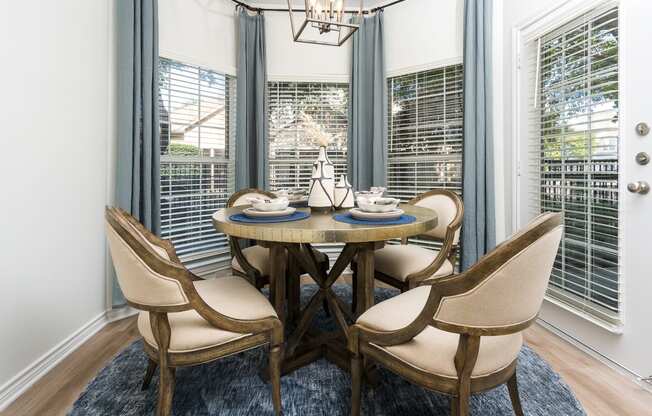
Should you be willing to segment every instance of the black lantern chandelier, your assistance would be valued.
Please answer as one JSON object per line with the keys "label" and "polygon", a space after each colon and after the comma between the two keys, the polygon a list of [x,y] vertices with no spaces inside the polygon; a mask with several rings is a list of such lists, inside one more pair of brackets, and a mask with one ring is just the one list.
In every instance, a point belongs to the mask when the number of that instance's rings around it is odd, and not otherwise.
{"label": "black lantern chandelier", "polygon": [[362,18],[363,10],[363,0],[360,0],[359,12],[354,15],[358,16],[354,23],[346,21],[343,0],[305,0],[305,19],[298,28],[295,23],[291,0],[287,0],[294,41],[296,42],[325,45],[340,46],[359,28],[358,21]]}

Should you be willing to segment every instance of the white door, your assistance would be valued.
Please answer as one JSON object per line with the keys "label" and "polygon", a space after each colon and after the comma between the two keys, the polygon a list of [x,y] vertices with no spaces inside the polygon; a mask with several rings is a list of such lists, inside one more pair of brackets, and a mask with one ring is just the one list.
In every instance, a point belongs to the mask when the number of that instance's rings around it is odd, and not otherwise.
{"label": "white door", "polygon": [[641,164],[646,155],[652,155],[652,133],[637,132],[636,125],[643,122],[652,127],[652,2],[648,0],[588,1],[569,1],[542,18],[515,29],[520,65],[517,74],[518,105],[517,121],[517,160],[519,168],[517,183],[517,225],[522,226],[537,212],[549,210],[565,212],[565,235],[552,277],[550,290],[540,316],[546,323],[570,336],[602,356],[641,377],[652,375],[652,208],[652,192],[645,194],[646,184],[652,185],[652,164]]}

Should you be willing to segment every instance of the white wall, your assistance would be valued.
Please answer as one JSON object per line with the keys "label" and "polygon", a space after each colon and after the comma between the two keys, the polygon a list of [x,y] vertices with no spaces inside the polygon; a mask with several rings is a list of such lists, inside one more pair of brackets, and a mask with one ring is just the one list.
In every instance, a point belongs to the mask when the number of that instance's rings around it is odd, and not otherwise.
{"label": "white wall", "polygon": [[109,102],[110,59],[111,55],[109,31],[112,9],[111,1],[60,0],[55,2],[29,1],[2,1],[2,15],[0,19],[0,78],[4,80],[0,102],[1,147],[3,155],[0,170],[2,201],[0,205],[0,274],[2,282],[0,309],[0,397],[3,385],[44,354],[105,311],[105,243],[103,227],[103,212],[107,197],[107,152],[112,109]]}
{"label": "white wall", "polygon": [[[350,39],[340,47],[297,43],[293,40],[289,14],[285,12],[266,12],[266,35],[267,45],[268,75],[271,80],[314,80],[348,82],[350,75],[351,49],[352,40]],[[306,16],[295,12],[295,25],[302,21]]]}
{"label": "white wall", "polygon": [[228,0],[159,0],[159,49],[162,56],[226,73],[234,75],[236,71],[237,61],[235,14],[234,3]]}
{"label": "white wall", "polygon": [[[387,67],[389,75],[416,71],[461,61],[462,51],[462,24],[463,0],[412,0],[387,8],[385,12],[385,32]],[[164,56],[235,75],[237,64],[237,22],[233,3],[228,0],[159,0],[160,32],[160,53]],[[293,42],[288,12],[265,12],[268,68],[268,75],[270,80],[301,80],[348,81],[350,75],[351,43],[350,39],[341,47],[313,45]],[[285,7],[284,5],[260,3],[262,7]],[[295,12],[295,22],[301,22],[302,15]]]}
{"label": "white wall", "polygon": [[388,76],[427,69],[445,64],[462,62],[463,30],[463,0],[410,0],[394,6],[388,7],[384,13],[386,53],[386,61]]}
{"label": "white wall", "polygon": [[[159,0],[160,34],[160,55],[234,75],[237,67],[237,55],[238,25],[234,4],[228,0]],[[268,66],[268,75],[270,80],[301,80],[347,81],[350,63],[350,42],[341,48],[294,43],[292,36],[288,12],[266,12],[265,16]]]}

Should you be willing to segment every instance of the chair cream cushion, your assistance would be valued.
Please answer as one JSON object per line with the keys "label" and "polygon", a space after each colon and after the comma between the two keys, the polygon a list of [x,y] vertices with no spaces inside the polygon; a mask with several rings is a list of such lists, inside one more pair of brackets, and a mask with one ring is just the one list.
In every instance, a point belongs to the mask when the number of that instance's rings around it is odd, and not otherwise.
{"label": "chair cream cushion", "polygon": [[[383,273],[401,281],[406,281],[407,276],[420,271],[424,269],[432,263],[438,255],[439,251],[427,249],[418,245],[410,244],[405,245],[388,245],[374,252],[375,260],[375,270]],[[437,272],[429,278],[448,276],[453,274],[453,265],[449,260],[445,260],[443,264]]]}
{"label": "chair cream cushion", "polygon": [[[243,254],[247,260],[254,268],[258,270],[262,277],[270,274],[269,249],[257,245],[255,246],[249,247],[242,250]],[[232,268],[240,272],[245,273],[243,268],[239,264],[238,260],[234,257],[232,261]],[[317,259],[320,262],[324,261],[327,255],[315,249],[313,249]]]}
{"label": "chair cream cushion", "polygon": [[[455,368],[454,359],[458,345],[460,334],[448,332],[429,326],[410,341],[404,344],[384,348],[387,352],[407,364],[432,374],[445,377],[457,378],[457,373]],[[481,336],[479,353],[471,375],[472,378],[486,376],[497,372],[509,366],[517,357],[523,343],[522,334],[519,332],[514,334],[499,336]]]}
{"label": "chair cream cushion", "polygon": [[[404,344],[382,348],[391,355],[409,365],[432,374],[452,378],[457,378],[454,360],[459,340],[459,334],[446,332],[433,327],[429,326],[410,341]],[[373,307],[360,316],[357,323],[371,329],[382,331],[394,331],[410,324],[419,314],[426,302],[431,287],[423,287],[416,288],[382,302]],[[477,361],[472,373],[472,377],[479,377],[494,373],[506,367],[516,359],[523,342],[521,332],[512,335],[482,337]]]}
{"label": "chair cream cushion", "polygon": [[[269,249],[256,245],[254,246],[248,247],[242,250],[244,256],[252,267],[254,267],[263,276],[269,275],[270,270],[269,257]],[[236,257],[233,257],[232,262],[232,268],[240,272],[245,273],[244,268],[241,267]]]}
{"label": "chair cream cushion", "polygon": [[[159,273],[152,269],[115,230],[112,225],[106,222],[106,230],[110,251],[120,287],[126,299],[134,303],[151,306],[176,306],[188,304],[188,300],[180,284],[177,280]],[[146,240],[141,240],[142,245],[148,244]]]}
{"label": "chair cream cushion", "polygon": [[[419,206],[432,209],[438,214],[438,223],[435,228],[423,234],[442,240],[446,237],[447,228],[454,219],[457,214],[457,207],[454,200],[449,197],[449,196],[441,194],[427,196],[415,203],[415,206]],[[460,232],[459,228],[454,235],[454,244],[459,243]]]}
{"label": "chair cream cushion", "polygon": [[[207,304],[220,313],[232,318],[247,320],[259,319],[277,316],[273,307],[263,295],[245,280],[240,277],[231,276],[194,282],[195,287],[200,296]],[[171,329],[170,352],[186,352],[195,351],[220,345],[250,335],[227,331],[214,327],[206,321],[194,310],[168,314]],[[151,326],[148,312],[140,312],[138,320],[138,329],[147,343],[156,349],[156,343]]]}

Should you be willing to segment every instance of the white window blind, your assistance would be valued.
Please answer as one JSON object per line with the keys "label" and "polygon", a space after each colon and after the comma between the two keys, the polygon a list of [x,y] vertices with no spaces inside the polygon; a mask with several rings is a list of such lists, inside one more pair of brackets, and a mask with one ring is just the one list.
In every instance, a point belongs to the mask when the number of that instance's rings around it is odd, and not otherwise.
{"label": "white window blind", "polygon": [[182,261],[200,275],[214,270],[229,257],[228,242],[224,235],[216,232],[211,221],[212,214],[224,206],[234,187],[234,169],[232,153],[235,122],[235,78],[195,66],[161,58],[160,66],[161,187],[161,207],[162,237],[172,240]]}
{"label": "white window blind", "polygon": [[[618,324],[621,308],[619,265],[619,235],[620,231],[618,193],[619,164],[618,39],[618,9],[613,7],[593,11],[541,37],[540,46],[530,45],[531,50],[536,51],[528,61],[531,71],[529,79],[537,80],[538,106],[531,109],[529,116],[529,168],[531,205],[535,211],[555,211],[564,213],[565,231],[549,285],[548,295],[582,312],[612,324]],[[537,55],[539,62],[539,74],[535,73]]]}
{"label": "white window blind", "polygon": [[315,125],[332,137],[332,141],[328,149],[328,156],[335,166],[336,175],[347,174],[348,84],[312,82],[269,82],[267,96],[268,101],[269,133],[269,183],[272,190],[288,188],[300,188],[308,190],[311,176],[312,166],[318,155],[318,147],[311,134],[311,130]]}
{"label": "white window blind", "polygon": [[461,63],[436,69],[388,78],[388,147],[388,194],[405,201],[434,188],[444,188],[461,192],[462,184],[463,80],[463,68]]}
{"label": "white window blind", "polygon": [[[440,68],[388,78],[388,186],[387,195],[407,201],[420,194],[436,188],[448,189],[461,193],[462,187],[462,158],[463,110],[463,65],[457,64]],[[429,240],[411,239],[411,242],[438,250],[441,245]]]}

